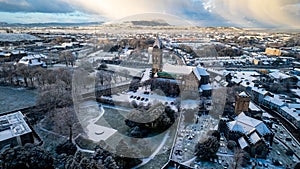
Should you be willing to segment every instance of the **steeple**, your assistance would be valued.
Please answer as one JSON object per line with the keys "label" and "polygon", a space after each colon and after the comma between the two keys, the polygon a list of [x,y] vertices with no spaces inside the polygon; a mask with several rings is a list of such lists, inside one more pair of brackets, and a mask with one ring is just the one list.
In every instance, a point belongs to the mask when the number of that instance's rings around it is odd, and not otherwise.
{"label": "steeple", "polygon": [[162,49],[162,44],[161,40],[157,34],[156,39],[153,45],[153,48],[157,48]]}
{"label": "steeple", "polygon": [[159,37],[157,35],[156,38],[154,45],[153,43],[152,59],[152,69],[153,77],[157,72],[161,72],[162,70],[162,43]]}

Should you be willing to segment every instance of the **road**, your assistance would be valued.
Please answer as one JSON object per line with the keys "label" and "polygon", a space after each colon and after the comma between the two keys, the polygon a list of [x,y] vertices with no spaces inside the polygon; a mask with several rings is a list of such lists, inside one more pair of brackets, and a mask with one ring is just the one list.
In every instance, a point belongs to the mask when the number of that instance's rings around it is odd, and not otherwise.
{"label": "road", "polygon": [[292,134],[292,136],[298,141],[296,142],[300,142],[300,134],[299,129],[297,129],[291,124],[290,123],[287,119],[284,118],[276,112],[264,106],[259,104],[257,104],[261,106],[260,107],[274,117],[279,120],[288,131],[288,132]]}

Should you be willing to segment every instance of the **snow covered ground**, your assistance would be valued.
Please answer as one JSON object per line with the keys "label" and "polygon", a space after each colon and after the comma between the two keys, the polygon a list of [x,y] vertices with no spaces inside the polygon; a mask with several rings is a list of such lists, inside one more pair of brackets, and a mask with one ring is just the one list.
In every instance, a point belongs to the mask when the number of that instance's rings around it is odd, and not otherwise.
{"label": "snow covered ground", "polygon": [[8,112],[24,108],[32,106],[34,106],[36,101],[37,95],[37,91],[35,90],[28,90],[24,88],[5,87],[1,86],[0,87],[0,114],[6,112]]}
{"label": "snow covered ground", "polygon": [[28,40],[31,41],[35,40],[39,40],[40,39],[36,37],[28,34],[21,34],[5,33],[0,33],[0,41],[7,41],[11,42],[18,41],[24,41]]}
{"label": "snow covered ground", "polygon": [[81,103],[77,112],[79,120],[81,123],[86,133],[88,139],[89,139],[95,142],[98,142],[102,140],[105,140],[114,134],[117,130],[110,128],[98,125],[95,123],[104,115],[105,111],[102,106],[100,108],[98,103],[94,101],[86,101],[88,102]]}

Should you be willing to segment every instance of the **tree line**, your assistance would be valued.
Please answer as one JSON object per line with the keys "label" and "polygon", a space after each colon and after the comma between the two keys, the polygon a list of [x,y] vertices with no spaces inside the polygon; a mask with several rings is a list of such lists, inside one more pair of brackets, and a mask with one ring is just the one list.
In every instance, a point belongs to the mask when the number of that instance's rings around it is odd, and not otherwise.
{"label": "tree line", "polygon": [[98,146],[95,147],[93,154],[87,155],[79,151],[75,151],[75,152],[71,154],[63,153],[55,153],[53,154],[43,148],[43,147],[32,144],[28,144],[4,150],[0,155],[0,168],[7,169],[72,169],[124,169],[131,168],[141,163],[141,160],[127,157],[128,153],[134,153],[127,143],[121,140],[116,147],[116,155],[113,151],[104,141],[100,142]]}
{"label": "tree line", "polygon": [[4,85],[19,86],[27,87],[32,88],[36,88],[43,87],[47,85],[55,84],[56,82],[60,80],[68,84],[72,83],[71,82],[71,79],[69,75],[68,70],[64,69],[57,69],[55,70],[45,69],[41,67],[33,67],[22,64],[16,64],[18,65],[8,63],[4,63],[0,65],[0,83]]}

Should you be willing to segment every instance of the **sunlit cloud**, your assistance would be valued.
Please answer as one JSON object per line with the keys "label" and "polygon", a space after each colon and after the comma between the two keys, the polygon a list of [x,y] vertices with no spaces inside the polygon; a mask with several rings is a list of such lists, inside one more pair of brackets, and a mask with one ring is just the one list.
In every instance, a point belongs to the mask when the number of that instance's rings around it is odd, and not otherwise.
{"label": "sunlit cloud", "polygon": [[54,0],[50,1],[38,0],[0,0],[0,11],[5,12],[27,12],[50,13],[70,13],[78,11],[88,14],[98,15],[100,17],[105,17],[107,21],[118,20],[133,15],[149,13],[159,13],[176,16],[185,20],[189,20],[201,26],[230,26],[253,27],[291,27],[296,28],[300,27],[300,0],[125,0]]}
{"label": "sunlit cloud", "polygon": [[140,14],[154,13],[158,13],[176,16],[185,20],[190,20],[197,24],[204,26],[211,25],[223,25],[227,22],[221,17],[207,11],[204,8],[202,0],[166,0],[128,0],[124,1],[118,0],[63,0],[71,5],[75,8],[80,8],[86,11],[96,13],[100,15],[104,16],[110,20],[118,20],[127,17]]}
{"label": "sunlit cloud", "polygon": [[82,7],[89,11],[100,14],[112,19],[118,19],[132,15],[140,14],[145,13],[173,13],[189,7],[189,2],[191,1],[173,0],[150,0],[152,1],[146,0],[128,0],[124,1],[118,0],[63,0],[78,7]]}
{"label": "sunlit cloud", "polygon": [[299,27],[300,25],[299,15],[300,7],[300,0],[184,0],[186,1],[178,0],[128,0],[124,1],[118,0],[63,0],[77,7],[82,7],[86,10],[103,15],[111,19],[118,19],[132,15],[145,13],[158,12],[172,14],[185,18],[189,18],[193,20],[208,20],[212,21],[216,20],[222,24],[227,23],[238,26],[253,27],[257,26],[276,27]]}
{"label": "sunlit cloud", "polygon": [[231,22],[246,26],[257,26],[261,25],[275,27],[300,27],[299,13],[300,9],[299,3],[300,5],[300,0],[238,0],[240,1],[234,0],[209,0],[210,6],[211,11],[218,14]]}

